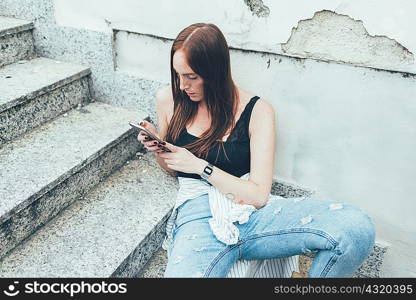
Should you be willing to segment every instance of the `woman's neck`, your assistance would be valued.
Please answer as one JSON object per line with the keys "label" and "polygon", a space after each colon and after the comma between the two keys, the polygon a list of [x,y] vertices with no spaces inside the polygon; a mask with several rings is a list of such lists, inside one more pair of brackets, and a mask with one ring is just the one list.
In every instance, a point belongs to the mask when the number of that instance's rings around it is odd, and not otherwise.
{"label": "woman's neck", "polygon": [[207,106],[205,102],[200,102],[198,106],[198,114],[200,114],[204,116],[208,116],[208,110]]}

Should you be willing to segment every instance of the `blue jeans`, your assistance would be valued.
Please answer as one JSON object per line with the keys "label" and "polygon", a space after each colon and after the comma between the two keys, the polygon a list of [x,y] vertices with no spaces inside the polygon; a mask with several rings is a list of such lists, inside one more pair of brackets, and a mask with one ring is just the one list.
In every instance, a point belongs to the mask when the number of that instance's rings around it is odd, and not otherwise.
{"label": "blue jeans", "polygon": [[216,239],[212,232],[208,220],[212,217],[207,193],[199,197],[189,200],[179,207],[174,232],[174,242],[168,261],[164,277],[225,277],[234,263],[239,259],[254,260],[285,257],[312,252],[317,253],[309,270],[308,277],[351,277],[358,268],[371,252],[374,244],[375,234],[374,227],[369,217],[359,209],[350,205],[321,200],[313,197],[300,198],[272,198],[267,205],[252,213],[247,223],[243,224],[235,223],[241,233],[237,244],[227,246]]}

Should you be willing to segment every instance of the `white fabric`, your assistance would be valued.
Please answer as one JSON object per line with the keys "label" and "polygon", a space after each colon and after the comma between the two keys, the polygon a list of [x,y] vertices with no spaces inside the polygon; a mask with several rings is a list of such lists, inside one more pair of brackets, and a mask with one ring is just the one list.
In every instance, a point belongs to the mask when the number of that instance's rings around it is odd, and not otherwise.
{"label": "white fabric", "polygon": [[291,278],[294,271],[299,273],[299,255],[297,255],[288,257],[271,259],[259,260],[238,260],[232,267],[227,275],[227,278],[239,278],[243,277],[250,278]]}
{"label": "white fabric", "polygon": [[[239,233],[238,228],[233,224],[236,222],[243,224],[247,222],[252,212],[256,210],[255,206],[237,204],[229,199],[214,186],[203,180],[178,176],[179,188],[176,201],[172,212],[167,222],[166,229],[166,237],[161,247],[169,252],[173,244],[173,231],[177,214],[177,209],[188,200],[196,198],[204,194],[208,194],[212,217],[209,221],[210,226],[217,239],[227,245],[231,245],[238,242]],[[299,272],[298,261],[299,255],[277,259],[270,259],[253,261],[243,260],[238,260],[233,266],[226,277],[248,277],[252,278],[259,277],[284,278],[291,277],[293,271]],[[241,179],[248,180],[250,172],[240,177]],[[282,197],[270,194],[268,198],[282,198]]]}

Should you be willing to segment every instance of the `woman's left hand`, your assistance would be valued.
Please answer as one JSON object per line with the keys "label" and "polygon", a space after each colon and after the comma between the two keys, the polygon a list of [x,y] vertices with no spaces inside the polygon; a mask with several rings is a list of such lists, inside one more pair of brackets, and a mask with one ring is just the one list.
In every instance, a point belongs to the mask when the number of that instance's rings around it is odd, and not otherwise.
{"label": "woman's left hand", "polygon": [[173,152],[159,152],[157,157],[163,158],[168,167],[173,170],[182,172],[187,173],[192,173],[200,175],[204,167],[206,166],[207,162],[202,159],[197,157],[192,153],[188,149],[176,146],[167,142],[164,142],[167,144],[163,145]]}

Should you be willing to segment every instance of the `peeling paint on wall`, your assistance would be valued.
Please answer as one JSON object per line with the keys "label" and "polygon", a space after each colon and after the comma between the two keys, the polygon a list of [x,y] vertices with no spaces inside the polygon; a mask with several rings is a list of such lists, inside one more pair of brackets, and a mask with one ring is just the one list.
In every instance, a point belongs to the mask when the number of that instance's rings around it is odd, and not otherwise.
{"label": "peeling paint on wall", "polygon": [[328,10],[323,10],[315,13],[311,19],[302,20],[298,22],[298,26],[292,29],[291,35],[287,42],[281,45],[283,52],[294,55],[311,58],[336,61],[366,66],[385,67],[412,64],[414,63],[414,55],[407,49],[395,40],[385,36],[377,35],[373,36],[368,33],[361,20],[355,20],[348,16],[339,14]]}
{"label": "peeling paint on wall", "polygon": [[270,8],[265,5],[264,4],[262,0],[244,0],[245,3],[253,13],[253,15],[257,15],[259,17],[268,17],[270,13]]}

